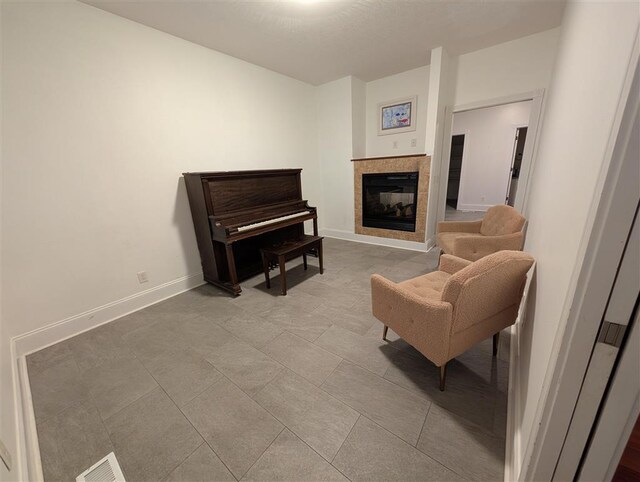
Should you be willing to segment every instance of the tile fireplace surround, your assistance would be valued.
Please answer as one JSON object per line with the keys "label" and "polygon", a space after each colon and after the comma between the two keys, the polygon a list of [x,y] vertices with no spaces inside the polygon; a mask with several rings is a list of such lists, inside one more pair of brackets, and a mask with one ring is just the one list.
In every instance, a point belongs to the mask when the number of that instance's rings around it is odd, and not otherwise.
{"label": "tile fireplace surround", "polygon": [[[353,159],[354,179],[355,233],[366,235],[410,241],[423,242],[425,239],[427,206],[431,156],[423,155]],[[417,199],[416,224],[415,232],[403,231],[388,229],[367,227],[363,226],[362,191],[362,174],[413,172],[419,172]]]}

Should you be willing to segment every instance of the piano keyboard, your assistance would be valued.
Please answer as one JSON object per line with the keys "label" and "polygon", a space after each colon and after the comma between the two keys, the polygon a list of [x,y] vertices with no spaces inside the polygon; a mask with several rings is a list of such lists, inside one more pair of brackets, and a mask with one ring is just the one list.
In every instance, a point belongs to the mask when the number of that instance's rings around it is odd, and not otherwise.
{"label": "piano keyboard", "polygon": [[246,231],[287,220],[311,214],[311,211],[306,210],[302,212],[275,218],[260,222],[247,225],[241,226],[237,228],[238,232]]}

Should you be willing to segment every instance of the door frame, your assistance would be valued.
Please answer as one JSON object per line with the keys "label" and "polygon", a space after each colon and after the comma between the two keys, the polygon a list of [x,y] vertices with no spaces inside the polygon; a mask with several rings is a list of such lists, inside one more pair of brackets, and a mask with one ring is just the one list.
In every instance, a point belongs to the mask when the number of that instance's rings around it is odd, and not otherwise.
{"label": "door frame", "polygon": [[[532,101],[527,137],[530,142],[526,142],[523,159],[518,191],[514,205],[521,213],[526,213],[526,202],[528,197],[530,178],[533,171],[539,136],[545,89],[541,89],[532,91],[470,103],[445,107],[445,112],[442,148],[441,163],[439,172],[441,173],[437,189],[437,209],[436,216],[437,222],[443,221],[445,216],[448,175],[451,150],[451,138],[453,131],[453,115],[462,112],[526,101]],[[428,233],[427,238],[434,237],[436,233]]]}
{"label": "door frame", "polygon": [[639,135],[634,129],[640,106],[640,66],[638,62],[640,49],[637,44],[634,48],[614,120],[605,158],[610,160],[603,165],[590,209],[587,225],[592,227],[588,241],[582,244],[580,251],[583,261],[574,274],[575,292],[571,306],[567,307],[567,320],[559,325],[533,425],[521,467],[510,466],[520,472],[515,476],[520,480],[552,480],[568,430],[599,329],[604,311],[633,221],[640,196],[637,182],[639,166],[631,150]]}

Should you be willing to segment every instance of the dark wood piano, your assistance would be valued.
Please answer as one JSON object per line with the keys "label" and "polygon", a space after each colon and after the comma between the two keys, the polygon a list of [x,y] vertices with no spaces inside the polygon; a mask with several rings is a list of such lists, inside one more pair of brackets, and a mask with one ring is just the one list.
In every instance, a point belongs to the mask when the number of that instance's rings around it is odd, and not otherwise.
{"label": "dark wood piano", "polygon": [[260,248],[267,245],[298,239],[304,232],[304,221],[313,220],[314,235],[317,235],[317,210],[302,199],[301,180],[301,169],[183,173],[190,205],[205,280],[236,295],[241,293],[240,281],[262,271]]}

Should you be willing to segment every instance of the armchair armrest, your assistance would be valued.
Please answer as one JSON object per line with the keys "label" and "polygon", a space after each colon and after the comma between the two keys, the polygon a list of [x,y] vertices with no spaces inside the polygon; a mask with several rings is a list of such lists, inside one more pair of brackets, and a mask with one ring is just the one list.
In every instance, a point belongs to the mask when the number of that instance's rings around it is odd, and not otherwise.
{"label": "armchair armrest", "polygon": [[440,258],[439,266],[439,270],[450,274],[454,274],[472,263],[473,262],[453,255],[442,254]]}
{"label": "armchair armrest", "polygon": [[469,260],[475,261],[483,257],[496,252],[504,250],[514,250],[518,251],[522,249],[524,236],[522,232],[511,233],[511,234],[495,236],[485,236],[481,235],[475,236],[467,236],[455,239],[453,251],[454,255]]}
{"label": "armchair armrest", "polygon": [[371,276],[372,306],[373,315],[387,326],[391,328],[406,341],[417,349],[433,362],[439,366],[447,361],[453,307],[450,303],[437,300],[431,300],[420,297],[379,275],[375,274]]}
{"label": "armchair armrest", "polygon": [[442,221],[437,224],[437,233],[446,232],[455,232],[476,233],[480,233],[480,229],[482,224],[482,220],[477,221]]}

